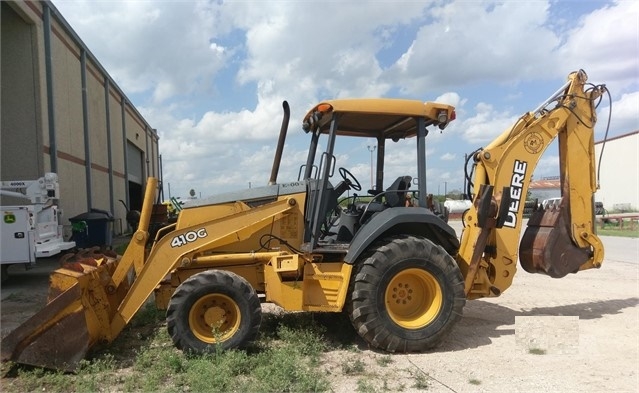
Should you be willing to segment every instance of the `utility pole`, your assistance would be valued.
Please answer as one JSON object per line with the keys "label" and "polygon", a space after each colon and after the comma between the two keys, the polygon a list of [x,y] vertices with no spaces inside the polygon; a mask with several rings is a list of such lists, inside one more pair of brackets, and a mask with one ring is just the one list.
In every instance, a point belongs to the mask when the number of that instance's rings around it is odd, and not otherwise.
{"label": "utility pole", "polygon": [[374,174],[373,159],[373,154],[376,149],[376,145],[368,145],[367,147],[370,152],[370,165],[371,185],[371,189],[375,189],[374,179],[373,172]]}

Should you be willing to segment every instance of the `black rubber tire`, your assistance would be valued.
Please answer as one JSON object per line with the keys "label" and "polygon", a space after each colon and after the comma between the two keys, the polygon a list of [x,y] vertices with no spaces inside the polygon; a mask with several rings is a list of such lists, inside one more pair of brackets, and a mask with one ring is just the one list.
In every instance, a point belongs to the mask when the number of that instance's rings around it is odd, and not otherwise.
{"label": "black rubber tire", "polygon": [[[346,306],[346,310],[354,327],[360,336],[372,346],[390,352],[420,352],[437,346],[457,321],[461,318],[466,299],[464,291],[464,281],[458,266],[452,257],[440,246],[423,237],[401,235],[388,238],[377,244],[358,260],[350,286]],[[413,302],[422,304],[406,319],[417,326],[403,326],[395,320],[401,320],[393,310],[403,307],[394,305],[394,292],[397,288],[398,277],[416,278],[416,283],[423,276],[431,286],[423,285],[422,291],[438,298],[429,303],[421,298]]]}
{"label": "black rubber tire", "polygon": [[8,281],[9,277],[8,268],[9,268],[9,264],[3,264],[1,265],[0,266],[1,271],[0,274],[0,283],[3,284]]}
{"label": "black rubber tire", "polygon": [[[191,276],[178,287],[172,296],[169,303],[166,316],[168,331],[176,347],[188,353],[195,353],[199,354],[214,352],[218,344],[223,349],[244,348],[257,338],[262,316],[260,301],[254,288],[242,277],[232,272],[219,270],[209,270]],[[230,330],[230,336],[219,339],[220,335],[213,332],[213,327],[207,332],[203,332],[203,324],[191,326],[191,322],[199,319],[190,314],[194,307],[204,307],[201,302],[212,298],[213,302],[219,298],[231,300],[229,306],[236,310],[237,326]],[[208,332],[211,337],[201,337]],[[204,323],[204,312],[200,321]]]}

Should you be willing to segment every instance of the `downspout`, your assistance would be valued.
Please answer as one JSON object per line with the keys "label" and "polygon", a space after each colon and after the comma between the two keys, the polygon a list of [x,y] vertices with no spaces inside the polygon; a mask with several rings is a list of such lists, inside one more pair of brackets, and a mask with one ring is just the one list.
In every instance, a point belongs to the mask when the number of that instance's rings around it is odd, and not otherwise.
{"label": "downspout", "polygon": [[157,130],[155,129],[151,129],[151,163],[152,173],[153,177],[158,177],[158,172],[156,166],[156,150],[155,146],[157,146],[155,135],[157,134]]}
{"label": "downspout", "polygon": [[146,172],[146,176],[145,176],[141,179],[142,183],[147,177],[151,176],[150,168],[149,151],[149,140],[150,136],[149,135],[149,131],[148,127],[145,126],[144,132],[145,134],[145,154]]}
{"label": "downspout", "polygon": [[86,183],[87,205],[89,212],[92,207],[92,188],[91,159],[91,151],[89,130],[88,107],[87,85],[86,70],[87,65],[86,62],[86,52],[83,48],[81,51],[81,75],[82,97],[84,145],[85,151],[85,173]]}
{"label": "downspout", "polygon": [[[123,149],[124,163],[125,187],[125,199],[127,207],[130,206],[129,180],[128,161],[128,148],[126,132],[126,101],[125,97],[121,94],[121,107],[122,127]],[[127,228],[129,225],[127,221]],[[136,229],[134,228],[128,228],[131,229]]]}
{"label": "downspout", "polygon": [[111,215],[115,217],[114,198],[113,169],[112,152],[112,148],[110,116],[110,85],[109,78],[105,76],[105,106],[106,120],[107,142],[108,173],[109,179],[109,206]]}
{"label": "downspout", "polygon": [[57,161],[57,150],[55,120],[55,113],[54,96],[52,55],[51,50],[51,13],[50,8],[47,3],[42,3],[43,8],[44,40],[45,62],[46,83],[47,95],[47,107],[49,134],[50,171],[56,173],[58,172]]}
{"label": "downspout", "polygon": [[159,177],[160,191],[159,189],[161,200],[165,200],[164,196],[163,177],[163,171],[162,154],[159,154]]}

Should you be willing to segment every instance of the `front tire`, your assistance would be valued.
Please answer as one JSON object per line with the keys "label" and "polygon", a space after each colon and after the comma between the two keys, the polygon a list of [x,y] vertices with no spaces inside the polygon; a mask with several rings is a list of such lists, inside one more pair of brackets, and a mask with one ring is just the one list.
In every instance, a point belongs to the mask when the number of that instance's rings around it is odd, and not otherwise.
{"label": "front tire", "polygon": [[422,237],[410,236],[398,236],[385,239],[359,261],[349,288],[349,297],[347,301],[347,311],[353,325],[362,338],[372,346],[390,352],[419,352],[435,347],[461,317],[465,301],[463,277],[454,259],[441,247]]}
{"label": "front tire", "polygon": [[210,270],[193,275],[177,288],[170,300],[167,311],[167,323],[168,331],[176,347],[186,352],[199,353],[213,352],[218,344],[222,349],[243,348],[255,339],[258,333],[262,315],[260,301],[254,289],[245,279],[234,273],[220,270]]}

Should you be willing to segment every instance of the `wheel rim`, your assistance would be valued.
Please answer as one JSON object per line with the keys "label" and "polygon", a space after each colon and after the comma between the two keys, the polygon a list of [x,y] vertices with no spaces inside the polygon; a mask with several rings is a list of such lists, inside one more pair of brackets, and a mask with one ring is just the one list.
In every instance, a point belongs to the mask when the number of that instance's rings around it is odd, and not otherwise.
{"label": "wheel rim", "polygon": [[241,318],[239,307],[235,301],[226,295],[220,294],[208,294],[198,299],[193,305],[189,313],[189,323],[191,330],[196,337],[203,342],[212,343],[224,341],[233,336],[239,329]]}
{"label": "wheel rim", "polygon": [[395,275],[391,280],[385,291],[385,302],[388,313],[393,322],[406,329],[419,329],[431,323],[438,315],[442,307],[443,300],[441,288],[436,278],[428,272],[421,269],[413,268],[404,270]]}

